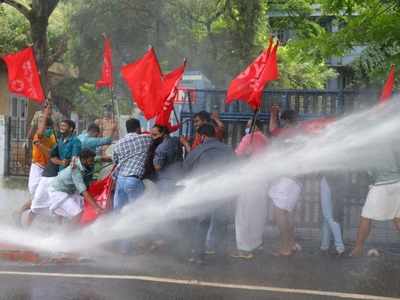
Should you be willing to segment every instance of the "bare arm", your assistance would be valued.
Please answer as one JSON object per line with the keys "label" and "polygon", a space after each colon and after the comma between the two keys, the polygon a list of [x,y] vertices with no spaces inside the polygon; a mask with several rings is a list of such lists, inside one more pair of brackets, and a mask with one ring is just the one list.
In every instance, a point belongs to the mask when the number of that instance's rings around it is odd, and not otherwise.
{"label": "bare arm", "polygon": [[91,194],[87,191],[86,191],[82,193],[82,194],[87,202],[88,201],[91,206],[95,209],[97,213],[101,213],[104,212],[104,209],[99,206],[95,201]]}
{"label": "bare arm", "polygon": [[271,133],[272,132],[278,128],[278,120],[279,110],[280,110],[279,106],[275,105],[273,105],[270,110],[269,128],[269,132]]}

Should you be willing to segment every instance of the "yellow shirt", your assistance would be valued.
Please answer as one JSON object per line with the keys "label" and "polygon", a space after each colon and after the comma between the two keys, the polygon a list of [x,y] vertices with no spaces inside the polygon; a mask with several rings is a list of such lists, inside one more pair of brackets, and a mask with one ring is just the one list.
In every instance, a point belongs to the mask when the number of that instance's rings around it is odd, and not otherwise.
{"label": "yellow shirt", "polygon": [[[42,135],[35,134],[34,139],[33,137],[33,142],[38,141],[39,141],[41,145],[38,145],[34,143],[32,149],[32,163],[35,163],[43,167],[45,167],[47,164],[49,160],[49,153],[52,148],[53,148],[57,141],[55,135],[53,134],[52,133],[50,137],[46,137]],[[49,151],[43,151],[42,147],[49,149]]]}

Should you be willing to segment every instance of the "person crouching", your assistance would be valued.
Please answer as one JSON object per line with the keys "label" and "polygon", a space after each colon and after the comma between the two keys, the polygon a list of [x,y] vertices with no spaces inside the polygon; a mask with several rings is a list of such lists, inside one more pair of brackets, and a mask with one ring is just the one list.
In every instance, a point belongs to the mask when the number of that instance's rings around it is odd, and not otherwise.
{"label": "person crouching", "polygon": [[84,182],[84,174],[86,169],[90,169],[94,162],[96,153],[88,149],[85,149],[80,152],[79,158],[73,166],[71,165],[60,172],[54,180],[49,188],[49,195],[51,200],[50,211],[54,214],[70,220],[74,224],[78,223],[82,212],[84,198],[94,207],[97,213],[100,213],[104,210],[98,205],[97,205],[94,199],[87,190],[87,188]]}

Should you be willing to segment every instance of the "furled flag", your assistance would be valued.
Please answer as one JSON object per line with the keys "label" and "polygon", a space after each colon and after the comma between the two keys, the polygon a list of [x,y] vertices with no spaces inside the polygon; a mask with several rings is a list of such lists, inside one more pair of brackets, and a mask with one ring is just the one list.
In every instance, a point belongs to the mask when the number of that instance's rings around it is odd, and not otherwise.
{"label": "furled flag", "polygon": [[103,57],[103,61],[101,79],[99,79],[96,83],[96,87],[97,89],[106,87],[107,88],[111,89],[113,85],[113,75],[112,54],[111,44],[110,40],[105,35],[104,37],[104,44]]}
{"label": "furled flag", "polygon": [[186,64],[186,59],[183,64],[176,69],[169,73],[163,76],[163,85],[162,92],[161,96],[163,100],[163,104],[160,111],[157,116],[155,123],[159,125],[166,126],[171,129],[172,128],[170,122],[170,117],[177,94],[177,89],[178,85],[181,80],[185,70]]}
{"label": "furled flag", "polygon": [[143,57],[129,64],[122,67],[121,71],[122,77],[130,89],[132,96],[140,110],[142,111],[146,119],[151,119],[156,116],[163,104],[163,100],[160,96],[160,92],[162,88],[162,73],[154,50],[151,46]]}
{"label": "furled flag", "polygon": [[379,99],[379,103],[383,103],[388,102],[392,95],[395,79],[395,66],[393,65],[391,65],[389,75],[382,91]]}
{"label": "furled flag", "polygon": [[255,101],[254,92],[258,81],[268,61],[272,47],[273,42],[271,37],[270,39],[268,48],[263,51],[248,67],[235,78],[231,82],[228,88],[226,100],[225,101],[229,104],[236,100],[246,101],[253,109],[257,109],[261,106],[261,101]]}
{"label": "furled flag", "polygon": [[32,46],[15,53],[6,55],[3,58],[7,66],[8,72],[8,87],[10,92],[17,94],[32,100],[40,104],[44,101],[45,98],[34,54]]}

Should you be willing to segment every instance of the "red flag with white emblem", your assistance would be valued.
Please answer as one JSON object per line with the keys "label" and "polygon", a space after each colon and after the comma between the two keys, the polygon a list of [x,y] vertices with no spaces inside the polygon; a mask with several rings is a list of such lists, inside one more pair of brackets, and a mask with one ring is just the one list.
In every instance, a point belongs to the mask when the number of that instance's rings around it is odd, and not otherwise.
{"label": "red flag with white emblem", "polygon": [[8,87],[10,92],[23,96],[40,104],[43,102],[45,98],[33,50],[34,48],[30,47],[13,54],[9,54],[3,57],[8,69]]}
{"label": "red flag with white emblem", "polygon": [[225,101],[229,104],[236,100],[246,101],[253,109],[258,109],[261,105],[261,101],[254,97],[254,93],[256,89],[261,75],[268,61],[272,47],[273,42],[271,37],[270,39],[268,48],[263,51],[248,67],[235,78],[231,82],[228,88],[226,100]]}
{"label": "red flag with white emblem", "polygon": [[163,76],[163,87],[161,96],[164,101],[161,110],[157,116],[155,124],[165,126],[170,126],[170,121],[169,123],[171,113],[173,109],[174,101],[177,95],[177,87],[182,78],[185,70],[186,64],[186,59],[183,64],[179,67],[171,72]]}

